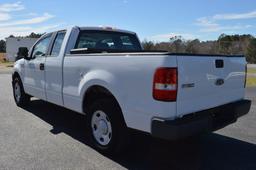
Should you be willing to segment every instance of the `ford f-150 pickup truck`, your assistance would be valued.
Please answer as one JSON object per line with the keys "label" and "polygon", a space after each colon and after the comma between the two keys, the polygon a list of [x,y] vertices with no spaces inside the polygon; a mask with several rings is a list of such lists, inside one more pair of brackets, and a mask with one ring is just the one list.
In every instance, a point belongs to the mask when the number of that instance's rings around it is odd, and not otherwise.
{"label": "ford f-150 pickup truck", "polygon": [[29,101],[32,96],[86,115],[86,122],[90,138],[94,147],[98,150],[104,152],[113,152],[120,151],[125,145],[128,140],[128,129],[133,129],[145,132],[155,137],[170,140],[178,140],[205,132],[211,132],[233,123],[240,117],[248,113],[251,105],[251,101],[244,99],[246,78],[246,61],[244,56],[174,54],[168,52],[154,51],[144,51],[137,36],[134,32],[110,28],[92,27],[73,27],[68,29],[44,34],[27,53],[23,51],[24,58],[19,60],[15,64],[12,79],[14,98],[17,105],[23,108]]}

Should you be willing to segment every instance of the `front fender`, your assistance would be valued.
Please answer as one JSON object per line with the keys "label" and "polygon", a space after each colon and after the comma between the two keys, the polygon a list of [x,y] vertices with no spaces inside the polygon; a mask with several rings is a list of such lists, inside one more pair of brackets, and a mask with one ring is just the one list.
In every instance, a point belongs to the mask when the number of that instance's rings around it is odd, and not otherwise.
{"label": "front fender", "polygon": [[13,75],[16,73],[18,73],[20,77],[22,82],[23,82],[24,78],[24,61],[25,63],[24,59],[21,59],[15,62],[13,67],[12,74]]}

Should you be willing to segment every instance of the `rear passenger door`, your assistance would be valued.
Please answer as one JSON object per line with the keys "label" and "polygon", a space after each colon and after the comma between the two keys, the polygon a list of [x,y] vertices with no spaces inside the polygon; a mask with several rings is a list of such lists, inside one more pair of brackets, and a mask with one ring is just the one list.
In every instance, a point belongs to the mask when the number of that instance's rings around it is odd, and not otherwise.
{"label": "rear passenger door", "polygon": [[63,45],[63,41],[65,37],[66,33],[66,31],[60,31],[54,34],[54,41],[52,42],[51,49],[48,56],[46,57],[45,68],[45,73],[46,91],[46,95],[47,101],[61,106],[63,105],[62,94],[62,64],[64,53],[60,53],[63,52],[65,47]]}

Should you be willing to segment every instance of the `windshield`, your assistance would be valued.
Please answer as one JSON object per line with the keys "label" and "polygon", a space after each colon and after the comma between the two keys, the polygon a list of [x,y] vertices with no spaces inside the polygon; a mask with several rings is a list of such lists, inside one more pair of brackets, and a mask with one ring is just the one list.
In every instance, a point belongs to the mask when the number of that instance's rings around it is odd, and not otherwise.
{"label": "windshield", "polygon": [[136,35],[134,34],[123,33],[111,31],[99,31],[85,30],[80,32],[78,39],[76,43],[75,49],[88,48],[86,49],[94,50],[115,51],[128,51],[126,52],[133,51],[142,51],[142,49],[139,41]]}

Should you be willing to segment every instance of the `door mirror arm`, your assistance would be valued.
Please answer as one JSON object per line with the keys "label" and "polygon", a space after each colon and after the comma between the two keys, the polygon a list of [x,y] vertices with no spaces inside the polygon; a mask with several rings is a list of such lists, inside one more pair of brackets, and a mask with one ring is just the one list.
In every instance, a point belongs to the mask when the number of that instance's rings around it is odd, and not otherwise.
{"label": "door mirror arm", "polygon": [[24,59],[27,60],[31,60],[31,57],[27,56],[24,56]]}

